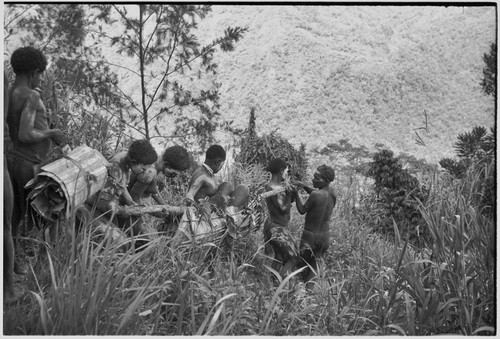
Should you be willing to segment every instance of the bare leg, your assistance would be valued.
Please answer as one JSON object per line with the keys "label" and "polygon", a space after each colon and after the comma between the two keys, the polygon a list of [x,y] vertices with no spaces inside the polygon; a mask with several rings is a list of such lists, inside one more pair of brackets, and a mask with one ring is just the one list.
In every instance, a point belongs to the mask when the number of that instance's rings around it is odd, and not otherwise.
{"label": "bare leg", "polygon": [[11,220],[13,209],[13,202],[14,196],[9,174],[6,164],[6,160],[4,155],[4,234],[4,267],[3,271],[4,275],[4,285],[3,289],[4,295],[4,303],[10,303],[16,301],[20,295],[16,295],[13,283],[14,265],[14,257],[15,255],[13,238],[12,237],[12,227]]}
{"label": "bare leg", "polygon": [[[11,225],[12,229],[12,235],[14,243],[14,250],[16,254],[18,251],[18,237],[21,223],[23,222],[26,214],[26,197],[27,193],[23,186],[34,177],[33,166],[34,164],[21,159],[18,158],[14,159],[8,159],[8,165],[9,173],[11,173],[11,181],[14,194],[14,203],[12,215],[12,221]],[[26,275],[27,271],[23,264],[15,258],[14,265],[14,273]]]}

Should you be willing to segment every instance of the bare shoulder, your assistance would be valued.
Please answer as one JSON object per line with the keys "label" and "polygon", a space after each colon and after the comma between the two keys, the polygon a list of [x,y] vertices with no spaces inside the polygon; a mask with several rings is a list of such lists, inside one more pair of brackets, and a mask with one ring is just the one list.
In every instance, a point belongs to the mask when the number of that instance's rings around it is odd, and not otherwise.
{"label": "bare shoulder", "polygon": [[14,106],[14,109],[23,109],[26,104],[30,104],[34,106],[38,105],[40,101],[40,93],[34,90],[24,87],[19,86],[12,89],[11,100]]}
{"label": "bare shoulder", "polygon": [[330,186],[329,189],[329,194],[334,197],[336,198],[337,197],[337,193],[335,189],[335,188]]}
{"label": "bare shoulder", "polygon": [[312,202],[319,201],[317,200],[325,199],[325,197],[324,193],[320,190],[315,189],[317,190],[312,191],[309,196],[308,200],[310,200]]}
{"label": "bare shoulder", "polygon": [[26,87],[15,87],[13,90],[12,95],[13,93],[13,99],[22,100],[24,101],[27,100],[34,102],[38,102],[40,99],[40,93],[36,91]]}

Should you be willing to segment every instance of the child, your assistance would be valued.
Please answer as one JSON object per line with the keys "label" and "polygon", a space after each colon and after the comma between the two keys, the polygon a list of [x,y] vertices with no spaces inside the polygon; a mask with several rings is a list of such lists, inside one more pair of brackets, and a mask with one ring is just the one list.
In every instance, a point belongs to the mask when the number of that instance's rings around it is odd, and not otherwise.
{"label": "child", "polygon": [[217,208],[222,210],[228,207],[228,203],[234,190],[234,189],[233,185],[229,182],[225,181],[226,182],[223,182],[218,186],[217,193],[208,199],[209,202]]}
{"label": "child", "polygon": [[[322,165],[317,168],[312,181],[314,189],[300,182],[295,182],[296,185],[303,188],[310,194],[306,202],[303,204],[298,194],[296,198],[296,206],[300,214],[306,214],[305,221],[305,225],[300,244],[300,255],[299,268],[310,265],[313,269],[317,269],[316,259],[321,257],[327,250],[329,246],[329,222],[333,209],[336,204],[336,195],[329,185],[335,178],[335,173],[332,167]],[[314,277],[314,272],[308,266],[303,272],[303,278],[305,283]]]}
{"label": "child", "polygon": [[[266,199],[269,215],[264,225],[265,254],[273,258],[272,268],[281,273],[285,273],[288,267],[287,263],[293,262],[297,254],[294,242],[289,230],[288,225],[290,218],[290,214],[291,204],[294,200],[296,192],[290,185],[286,191],[271,196]],[[272,176],[270,181],[266,187],[266,191],[271,191],[283,188],[288,178],[288,165],[282,158],[275,158],[269,162],[268,169]]]}

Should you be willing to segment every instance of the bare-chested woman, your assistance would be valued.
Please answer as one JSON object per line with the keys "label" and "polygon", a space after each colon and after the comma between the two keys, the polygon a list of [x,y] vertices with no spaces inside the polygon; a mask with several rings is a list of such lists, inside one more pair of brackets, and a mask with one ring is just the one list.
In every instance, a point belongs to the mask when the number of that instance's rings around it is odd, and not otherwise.
{"label": "bare-chested woman", "polygon": [[[31,47],[24,47],[15,50],[11,57],[11,64],[16,77],[14,82],[9,92],[9,102],[7,120],[12,144],[7,153],[8,168],[11,178],[14,194],[14,202],[12,222],[12,234],[14,238],[15,249],[17,246],[16,236],[17,237],[20,223],[23,219],[26,212],[26,197],[28,192],[24,189],[25,184],[35,176],[35,168],[48,159],[48,154],[53,142],[58,145],[64,142],[63,132],[59,129],[50,129],[48,123],[48,113],[41,99],[40,93],[35,89],[40,86],[47,63],[46,58],[41,51]],[[14,266],[14,272],[21,274],[26,274],[24,267],[16,260]]]}
{"label": "bare-chested woman", "polygon": [[[335,173],[332,167],[321,165],[316,169],[312,182],[314,188],[311,188],[300,182],[295,182],[296,186],[304,188],[309,195],[307,201],[303,204],[298,193],[296,199],[296,206],[300,214],[306,214],[304,231],[301,238],[300,249],[300,255],[301,259],[298,265],[299,268],[309,265],[317,270],[316,259],[322,256],[327,250],[329,246],[329,221],[336,203],[336,194],[329,185],[335,178]],[[308,281],[314,276],[314,272],[308,267],[303,271],[303,280]]]}

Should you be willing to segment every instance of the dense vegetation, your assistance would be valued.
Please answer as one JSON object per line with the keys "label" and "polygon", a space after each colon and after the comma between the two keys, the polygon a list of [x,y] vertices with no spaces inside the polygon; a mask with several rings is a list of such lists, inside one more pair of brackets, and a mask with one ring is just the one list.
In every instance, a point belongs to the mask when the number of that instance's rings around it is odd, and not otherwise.
{"label": "dense vegetation", "polygon": [[[308,182],[316,166],[327,162],[336,169],[335,187],[338,199],[331,222],[330,247],[310,290],[297,277],[297,271],[286,277],[276,276],[263,252],[262,230],[241,238],[235,230],[220,249],[210,244],[184,256],[169,247],[171,228],[164,233],[166,221],[148,216],[145,227],[149,230],[150,246],[135,254],[87,224],[75,237],[64,231],[54,248],[44,243],[35,229],[23,243],[25,248],[48,246],[46,255],[25,256],[31,265],[27,280],[18,282],[25,292],[17,303],[4,307],[3,334],[28,335],[331,335],[435,335],[439,334],[496,335],[496,130],[472,126],[480,122],[491,128],[492,98],[496,93],[489,78],[497,73],[488,66],[493,54],[489,38],[477,33],[489,25],[489,8],[465,8],[463,12],[412,8],[411,15],[399,7],[388,11],[366,7],[234,7],[232,12],[224,6],[214,8],[217,15],[200,21],[199,41],[231,16],[251,9],[241,22],[261,13],[231,54],[232,64],[228,64],[224,54],[213,53],[213,63],[218,59],[222,92],[195,92],[219,100],[226,119],[233,112],[244,112],[244,121],[236,131],[218,112],[217,104],[209,107],[193,105],[186,113],[187,120],[177,122],[181,127],[200,112],[211,118],[206,140],[221,140],[216,132],[236,132],[225,145],[231,157],[217,178],[249,185],[253,197],[269,178],[264,169],[267,159],[278,154],[292,162],[298,178]],[[128,145],[131,119],[124,114],[119,121],[107,111],[124,106],[106,82],[121,78],[95,78],[92,72],[67,87],[69,74],[61,74],[68,63],[58,63],[48,75],[43,98],[60,113],[57,123],[74,136],[72,146],[84,141],[105,153]],[[440,26],[442,60],[449,60],[458,35],[445,35],[457,27],[468,43],[474,37],[484,42],[473,58],[476,47],[467,47],[453,57],[462,58],[443,71],[434,60],[439,35],[427,26],[444,22],[449,25]],[[334,40],[346,59],[334,58],[325,80],[317,75],[315,49],[322,45],[304,41],[305,37],[325,41]],[[179,205],[187,189],[185,176],[164,182],[163,198],[171,205]],[[443,138],[449,138],[451,150],[434,154],[443,169],[403,150],[413,150],[414,134],[426,150],[444,150]],[[58,20],[88,19],[79,7],[52,7],[65,13]],[[304,219],[292,207],[291,232],[298,242]],[[193,154],[200,151],[200,142],[186,135],[183,142]],[[260,75],[263,67],[284,67],[284,74],[275,70],[266,83]],[[314,112],[344,112],[348,109],[359,114],[349,116],[325,115],[320,118]],[[260,26],[273,31],[279,39],[268,39],[257,33]],[[178,88],[174,104],[184,104],[188,93]],[[380,51],[387,51],[395,67],[381,63]],[[364,121],[382,128],[369,133],[358,123]],[[263,54],[245,52],[241,46],[263,47]],[[459,95],[464,108],[456,111],[457,103],[441,111]],[[82,115],[80,110],[90,107],[103,114]],[[391,124],[369,117],[368,108],[375,116],[395,120]],[[287,49],[269,45],[270,41],[288,42]],[[401,107],[408,104],[408,115],[394,117]],[[401,101],[395,101],[394,83],[400,85]],[[361,92],[373,94],[364,101],[353,101]],[[241,87],[231,87],[231,77],[240,77]],[[462,124],[447,131],[434,119],[441,119],[443,125]],[[288,67],[290,58],[296,58],[302,67]],[[74,51],[68,49],[64,62],[73,61]],[[460,83],[454,75],[459,67],[463,70]],[[80,32],[76,29],[69,40],[76,42]],[[320,131],[339,131],[335,138]],[[425,82],[426,76],[434,72],[437,78]],[[262,217],[265,210],[256,206],[255,213]],[[301,101],[306,101],[311,113],[305,112]],[[39,31],[52,25],[28,27]],[[304,84],[310,79],[317,79],[317,85]],[[243,66],[245,53],[252,62]],[[101,66],[114,59],[103,57]],[[236,107],[235,95],[244,107]],[[426,116],[430,122],[415,123]],[[426,115],[416,108],[426,106]],[[12,35],[6,44],[16,41]],[[89,82],[97,86],[86,89]],[[333,87],[323,87],[329,81]]]}

